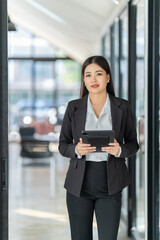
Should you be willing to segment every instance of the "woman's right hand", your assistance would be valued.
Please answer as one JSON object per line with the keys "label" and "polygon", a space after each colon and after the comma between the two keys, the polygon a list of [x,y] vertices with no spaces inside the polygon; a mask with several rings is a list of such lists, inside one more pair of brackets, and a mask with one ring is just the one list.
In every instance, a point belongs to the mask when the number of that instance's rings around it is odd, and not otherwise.
{"label": "woman's right hand", "polygon": [[96,147],[92,146],[91,148],[91,144],[88,144],[82,143],[82,138],[80,138],[80,142],[76,145],[76,152],[80,155],[85,155],[92,152],[96,151]]}

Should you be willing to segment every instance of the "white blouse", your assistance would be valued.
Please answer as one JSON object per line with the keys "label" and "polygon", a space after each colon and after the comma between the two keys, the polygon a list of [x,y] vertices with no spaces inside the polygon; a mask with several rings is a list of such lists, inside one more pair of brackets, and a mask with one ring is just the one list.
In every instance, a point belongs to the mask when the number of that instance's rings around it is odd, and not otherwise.
{"label": "white blouse", "polygon": [[[85,130],[112,130],[112,122],[111,115],[110,100],[109,93],[107,93],[107,98],[105,103],[98,118],[97,117],[92,106],[89,96],[89,93],[88,95],[87,108],[86,121],[85,126]],[[103,161],[107,161],[108,153],[106,152],[94,152],[92,153],[86,154],[86,161],[94,161],[98,162]],[[116,157],[119,157],[121,153],[121,148],[120,146],[120,151],[118,155],[114,156]],[[75,149],[75,153],[78,155],[78,159],[79,158],[83,157],[77,153]]]}

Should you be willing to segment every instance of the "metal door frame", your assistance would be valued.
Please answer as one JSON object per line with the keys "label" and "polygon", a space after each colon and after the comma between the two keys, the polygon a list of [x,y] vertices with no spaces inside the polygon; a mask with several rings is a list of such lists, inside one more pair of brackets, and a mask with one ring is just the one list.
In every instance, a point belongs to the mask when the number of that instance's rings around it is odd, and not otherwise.
{"label": "metal door frame", "polygon": [[8,44],[7,37],[8,31],[8,27],[7,22],[8,24],[7,5],[7,0],[0,0],[0,239],[4,240],[8,240],[8,52],[7,54]]}
{"label": "metal door frame", "polygon": [[146,32],[145,36],[146,44],[145,52],[147,53],[146,58],[145,66],[146,74],[146,97],[147,102],[146,106],[147,116],[145,124],[146,126],[145,133],[147,138],[145,149],[147,149],[146,159],[147,165],[147,179],[146,208],[146,223],[148,227],[146,229],[146,235],[148,240],[151,239],[159,240],[159,130],[158,132],[159,126],[159,0],[147,0],[145,8],[145,24]]}

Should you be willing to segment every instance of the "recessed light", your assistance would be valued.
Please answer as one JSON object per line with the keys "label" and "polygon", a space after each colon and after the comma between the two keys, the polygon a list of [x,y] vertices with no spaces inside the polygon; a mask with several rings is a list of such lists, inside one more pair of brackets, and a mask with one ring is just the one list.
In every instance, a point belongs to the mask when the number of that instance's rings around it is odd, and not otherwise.
{"label": "recessed light", "polygon": [[114,3],[118,5],[120,4],[119,0],[113,0]]}

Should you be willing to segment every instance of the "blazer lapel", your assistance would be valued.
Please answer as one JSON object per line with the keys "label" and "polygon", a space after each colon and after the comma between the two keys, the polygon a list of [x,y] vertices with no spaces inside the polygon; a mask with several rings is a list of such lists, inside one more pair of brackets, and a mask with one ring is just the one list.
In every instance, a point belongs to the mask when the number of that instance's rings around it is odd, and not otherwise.
{"label": "blazer lapel", "polygon": [[86,115],[87,111],[87,104],[88,94],[87,94],[76,104],[75,109],[75,113],[74,111],[75,117],[75,123],[76,131],[76,135],[81,136],[82,129],[83,130],[85,130]]}
{"label": "blazer lapel", "polygon": [[112,128],[115,132],[115,139],[117,139],[117,137],[118,137],[121,125],[121,123],[123,111],[120,107],[119,109],[119,105],[122,103],[120,101],[112,95],[110,93],[110,100],[111,112],[112,124]]}
{"label": "blazer lapel", "polygon": [[[76,104],[74,113],[75,119],[76,135],[79,136],[81,136],[81,131],[84,130],[85,130],[85,125],[87,109],[87,104],[88,94],[87,94],[77,103]],[[122,109],[119,108],[119,106],[121,103],[119,100],[112,95],[110,93],[110,104],[111,112],[112,124],[112,128],[115,132],[115,140],[118,137],[121,125],[122,116],[123,112]]]}

